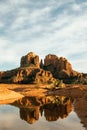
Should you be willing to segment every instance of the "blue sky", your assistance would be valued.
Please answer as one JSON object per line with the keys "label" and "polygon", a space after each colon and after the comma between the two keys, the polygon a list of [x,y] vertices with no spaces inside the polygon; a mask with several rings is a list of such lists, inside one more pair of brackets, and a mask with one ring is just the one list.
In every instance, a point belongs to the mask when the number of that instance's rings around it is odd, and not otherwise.
{"label": "blue sky", "polygon": [[25,55],[29,52],[33,51],[34,52],[40,56],[40,58],[44,58],[47,54],[55,54],[60,57],[61,56],[65,57],[69,60],[72,65],[72,67],[76,70],[80,72],[87,72],[87,0],[43,0],[45,1],[39,0],[0,0],[0,70],[7,70],[15,68],[20,66],[20,60],[21,56]]}

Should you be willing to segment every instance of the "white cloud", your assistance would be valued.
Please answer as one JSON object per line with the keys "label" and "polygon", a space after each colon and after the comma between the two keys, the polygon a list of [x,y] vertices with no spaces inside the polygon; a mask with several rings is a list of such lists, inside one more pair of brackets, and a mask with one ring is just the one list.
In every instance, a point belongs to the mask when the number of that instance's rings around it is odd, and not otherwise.
{"label": "white cloud", "polygon": [[[82,71],[82,64],[83,62],[87,63],[87,55],[85,54],[87,49],[87,12],[86,10],[87,2],[79,4],[74,1],[76,0],[66,1],[57,0],[43,1],[39,1],[34,4],[34,1],[23,0],[20,2],[19,0],[13,1],[9,0],[6,5],[3,3],[0,10],[1,16],[1,24],[0,29],[3,25],[3,32],[4,33],[0,32],[4,38],[0,37],[0,54],[1,52],[0,61],[4,63],[6,62],[9,63],[13,62],[17,65],[19,66],[20,59],[22,55],[25,55],[29,51],[33,51],[39,55],[40,55],[42,59],[46,54],[51,53],[53,53],[59,56],[63,56],[69,59],[73,64],[79,62],[77,63],[82,63],[78,66],[80,67],[77,68],[77,64],[74,65],[74,68]],[[80,55],[80,59],[77,59],[77,62],[75,56],[76,55]],[[84,54],[84,58],[81,56],[82,52]],[[85,60],[81,62],[81,59],[81,57],[83,59]],[[83,66],[83,71],[85,71],[84,67]]]}
{"label": "white cloud", "polygon": [[4,25],[1,21],[0,24],[0,28],[4,27]]}
{"label": "white cloud", "polygon": [[75,3],[72,7],[73,10],[76,11],[80,11],[81,10],[81,6]]}
{"label": "white cloud", "polygon": [[0,38],[0,47],[3,47],[7,45],[8,41],[5,39],[4,38]]}
{"label": "white cloud", "polygon": [[11,1],[13,0],[8,0],[10,4],[11,2],[12,5],[16,4],[20,4],[18,5],[26,3],[28,1],[26,0],[21,0],[21,3],[19,0]]}
{"label": "white cloud", "polygon": [[9,43],[11,42],[6,39],[2,38],[0,38],[0,57],[1,65],[4,61],[5,63],[14,62],[15,63],[16,54],[14,48],[12,48],[12,43]]}

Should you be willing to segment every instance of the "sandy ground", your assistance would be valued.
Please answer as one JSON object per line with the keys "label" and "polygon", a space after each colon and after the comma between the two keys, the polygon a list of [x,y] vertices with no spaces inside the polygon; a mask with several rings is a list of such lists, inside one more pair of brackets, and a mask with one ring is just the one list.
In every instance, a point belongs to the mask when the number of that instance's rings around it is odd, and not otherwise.
{"label": "sandy ground", "polygon": [[81,121],[83,125],[87,128],[87,85],[66,85],[66,88],[61,89],[57,90],[54,90],[46,89],[46,84],[42,85],[44,84],[26,84],[28,85],[21,84],[23,85],[19,84],[0,84],[0,104],[5,104],[10,103],[19,98],[21,98],[25,96],[39,96],[52,95],[56,95],[63,96],[72,97],[74,100],[74,110],[77,114]]}
{"label": "sandy ground", "polygon": [[8,89],[3,86],[2,88],[0,85],[0,104],[6,104],[10,102],[10,103],[13,102],[13,101],[24,97],[22,94],[18,93],[17,93],[14,91]]}

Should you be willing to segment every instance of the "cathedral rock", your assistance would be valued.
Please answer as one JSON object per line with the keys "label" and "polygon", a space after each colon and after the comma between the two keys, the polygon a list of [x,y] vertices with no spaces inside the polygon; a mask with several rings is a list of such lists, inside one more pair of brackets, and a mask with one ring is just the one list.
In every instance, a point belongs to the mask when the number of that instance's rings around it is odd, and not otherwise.
{"label": "cathedral rock", "polygon": [[22,57],[20,63],[20,67],[12,70],[1,72],[0,73],[0,83],[47,83],[52,82],[56,79],[58,79],[62,80],[66,83],[70,83],[75,81],[76,82],[80,81],[84,82],[83,81],[87,82],[87,74],[83,74],[78,72],[74,70],[73,70],[72,66],[66,58],[55,56],[57,55],[49,54],[47,55],[44,60],[44,64],[42,59],[40,62],[39,60],[39,56],[33,53],[34,52],[29,52],[28,54]]}

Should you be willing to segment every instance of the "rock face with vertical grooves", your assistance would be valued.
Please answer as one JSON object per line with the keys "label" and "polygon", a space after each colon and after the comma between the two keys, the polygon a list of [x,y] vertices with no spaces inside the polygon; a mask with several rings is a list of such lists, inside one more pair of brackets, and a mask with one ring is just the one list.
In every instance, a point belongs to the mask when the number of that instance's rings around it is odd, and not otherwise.
{"label": "rock face with vertical grooves", "polygon": [[50,54],[46,56],[44,60],[44,65],[46,69],[47,70],[51,71],[53,73],[54,77],[61,78],[66,77],[70,77],[72,72],[73,72],[73,70],[71,65],[67,60],[66,58],[60,57],[60,58],[55,55],[52,55]]}
{"label": "rock face with vertical grooves", "polygon": [[20,67],[12,70],[1,72],[0,73],[0,83],[45,83],[52,82],[56,79],[60,79],[64,81],[65,83],[69,83],[73,81],[78,82],[83,82],[83,80],[86,84],[87,82],[87,74],[84,74],[74,71],[71,65],[66,58],[60,57],[59,57],[55,55],[50,54],[45,57],[44,62],[45,63],[43,63],[42,59],[40,63],[39,60],[39,56],[33,53],[34,52],[29,52],[28,54],[22,57],[20,63]]}
{"label": "rock face with vertical grooves", "polygon": [[26,67],[32,65],[33,65],[37,67],[39,67],[39,56],[35,54],[32,52],[29,53],[21,58],[20,68],[21,67]]}
{"label": "rock face with vertical grooves", "polygon": [[46,56],[44,60],[44,63],[43,68],[46,70],[50,71],[53,75],[55,78],[64,79],[62,80],[67,79],[78,77],[81,77],[83,75],[73,70],[71,65],[66,58],[60,57],[56,57],[58,56],[50,54]]}
{"label": "rock face with vertical grooves", "polygon": [[21,58],[21,60],[20,67],[16,69],[3,72],[0,72],[0,82],[3,83],[22,83],[26,84],[31,83],[45,83],[53,81],[54,79],[51,72],[50,71],[46,71],[40,68],[39,63],[39,56],[35,54],[32,52],[29,53]]}

